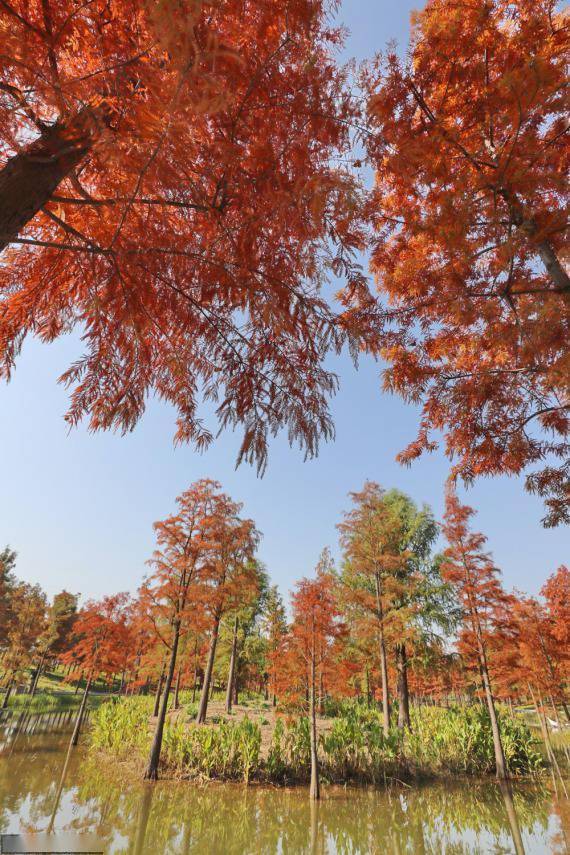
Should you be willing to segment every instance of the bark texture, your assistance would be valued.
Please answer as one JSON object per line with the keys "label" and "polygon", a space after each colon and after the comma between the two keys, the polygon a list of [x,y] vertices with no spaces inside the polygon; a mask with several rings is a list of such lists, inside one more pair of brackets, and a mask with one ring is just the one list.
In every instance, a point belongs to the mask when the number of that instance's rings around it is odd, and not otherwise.
{"label": "bark texture", "polygon": [[376,590],[379,645],[380,662],[381,670],[382,692],[383,724],[383,732],[386,737],[389,735],[390,725],[390,712],[389,691],[386,648],[384,634],[383,612],[380,587],[380,580],[377,574],[375,580]]}
{"label": "bark texture", "polygon": [[81,730],[81,727],[85,711],[88,696],[92,680],[92,672],[87,681],[81,702],[70,744],[72,746],[77,746]]}
{"label": "bark texture", "polygon": [[310,682],[309,702],[310,708],[310,743],[311,765],[310,791],[309,795],[311,800],[320,800],[319,762],[318,764],[317,741],[316,712],[316,675],[315,652],[313,649],[310,665],[310,673],[311,677]]}
{"label": "bark texture", "polygon": [[405,645],[403,643],[396,646],[397,668],[398,713],[398,727],[402,729],[406,728],[411,729],[411,725],[409,703],[409,692],[407,674],[407,657]]}
{"label": "bark texture", "polygon": [[202,689],[199,708],[196,720],[199,724],[204,723],[206,719],[207,709],[209,697],[209,693],[214,663],[218,637],[220,619],[217,615],[213,625],[207,662]]}
{"label": "bark texture", "polygon": [[164,727],[168,706],[171,687],[173,682],[177,656],[180,632],[180,620],[175,620],[173,628],[173,636],[170,660],[160,706],[158,718],[152,743],[148,766],[144,776],[145,780],[158,780],[158,771]]}
{"label": "bark texture", "polygon": [[238,623],[237,615],[234,622],[231,653],[228,676],[226,696],[226,713],[231,713],[235,687],[234,688],[237,647]]}
{"label": "bark texture", "polygon": [[92,147],[98,131],[98,123],[94,111],[89,108],[85,108],[69,120],[44,128],[41,134],[18,153],[9,159],[0,172],[0,252],[12,241],[16,239],[25,226],[52,197],[60,183],[80,164]]}

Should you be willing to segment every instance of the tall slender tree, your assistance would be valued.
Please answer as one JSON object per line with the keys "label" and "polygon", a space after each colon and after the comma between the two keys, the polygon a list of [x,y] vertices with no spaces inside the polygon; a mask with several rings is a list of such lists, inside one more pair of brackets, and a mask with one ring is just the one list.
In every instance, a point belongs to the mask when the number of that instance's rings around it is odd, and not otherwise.
{"label": "tall slender tree", "polygon": [[285,606],[276,584],[269,588],[266,599],[262,620],[263,630],[267,643],[267,657],[268,663],[267,678],[269,682],[269,689],[271,690],[273,707],[277,701],[275,688],[272,677],[271,664],[272,660],[280,646],[281,642],[287,631],[287,624]]}
{"label": "tall slender tree", "polygon": [[196,720],[199,724],[205,723],[221,619],[224,615],[239,608],[241,604],[246,603],[257,590],[259,582],[256,563],[253,559],[260,535],[252,521],[238,517],[242,506],[234,502],[223,493],[218,498],[214,511],[208,519],[208,540],[212,548],[212,556],[207,567],[203,585],[204,607],[210,619],[210,639],[202,689]]}
{"label": "tall slender tree", "polygon": [[157,698],[162,694],[145,779],[157,780],[163,734],[170,694],[176,668],[181,637],[187,630],[199,599],[198,590],[213,559],[214,544],[211,538],[210,524],[220,500],[220,484],[205,478],[197,482],[177,498],[178,512],[154,524],[157,540],[157,548],[150,563],[154,571],[143,587],[140,595],[149,602],[148,614],[156,634],[168,651],[168,661],[165,671],[164,688],[159,678]]}
{"label": "tall slender tree", "polygon": [[6,649],[3,662],[5,670],[6,688],[2,706],[6,708],[12,690],[16,682],[22,679],[37,657],[47,625],[47,598],[39,586],[20,581],[16,581],[10,586],[9,605],[9,616],[6,635]]}
{"label": "tall slender tree", "polygon": [[385,736],[389,733],[391,721],[390,693],[388,679],[388,635],[405,592],[406,584],[403,578],[410,555],[402,546],[406,537],[406,525],[395,504],[385,503],[386,492],[377,484],[367,481],[361,491],[350,494],[354,507],[344,515],[344,520],[338,526],[344,559],[342,578],[347,601],[368,632],[376,631],[382,688],[383,725]]}
{"label": "tall slender tree", "polygon": [[103,597],[100,601],[88,601],[79,612],[74,627],[75,642],[62,657],[63,662],[73,666],[69,679],[83,675],[85,679],[85,685],[70,744],[77,745],[91,687],[99,675],[113,676],[121,671],[123,650],[130,642],[127,620],[129,598],[126,592]]}
{"label": "tall slender tree", "polygon": [[320,799],[320,787],[316,717],[317,709],[318,673],[332,653],[334,640],[344,633],[344,627],[340,620],[340,613],[335,595],[336,579],[331,573],[321,570],[315,579],[303,579],[297,585],[292,598],[293,614],[290,642],[292,651],[305,666],[308,694],[308,706],[310,730],[311,769],[310,790],[310,800]]}
{"label": "tall slender tree", "polygon": [[491,682],[488,654],[489,635],[499,623],[503,615],[507,598],[498,577],[499,572],[488,554],[483,549],[487,539],[483,534],[470,531],[469,524],[474,512],[473,508],[460,504],[452,484],[448,484],[446,495],[446,508],[443,532],[449,544],[444,553],[444,561],[442,565],[442,576],[456,588],[463,610],[462,642],[464,647],[474,655],[478,666],[492,730],[497,778],[505,779],[509,776],[505,759]]}
{"label": "tall slender tree", "polygon": [[7,545],[0,553],[0,650],[3,650],[7,642],[7,635],[12,613],[10,605],[10,598],[11,590],[16,582],[14,571],[18,554]]}

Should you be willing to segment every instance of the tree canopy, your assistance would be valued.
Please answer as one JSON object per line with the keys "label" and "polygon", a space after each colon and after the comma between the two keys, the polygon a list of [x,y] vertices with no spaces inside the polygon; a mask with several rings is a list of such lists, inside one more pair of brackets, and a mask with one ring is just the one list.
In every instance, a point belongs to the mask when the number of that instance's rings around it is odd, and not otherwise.
{"label": "tree canopy", "polygon": [[570,280],[567,270],[566,232],[567,110],[566,104],[568,29],[553,0],[495,0],[473,3],[462,0],[430,0],[413,19],[413,33],[408,58],[402,59],[391,49],[367,70],[366,84],[371,131],[367,151],[377,175],[371,205],[377,235],[372,247],[372,269],[388,302],[381,346],[389,365],[383,385],[424,406],[418,436],[399,457],[406,463],[436,446],[437,432],[444,431],[447,454],[454,460],[454,472],[470,482],[475,476],[522,472],[535,463],[544,468],[528,476],[527,487],[547,497],[547,525],[569,520],[569,386]]}
{"label": "tree canopy", "polygon": [[[319,437],[333,434],[327,399],[336,389],[336,377],[323,365],[326,354],[348,341],[357,348],[369,293],[353,254],[364,246],[360,190],[342,161],[350,150],[350,125],[357,108],[346,85],[346,74],[332,58],[342,34],[328,25],[329,4],[323,0],[296,0],[210,3],[199,0],[98,0],[80,5],[72,0],[17,0],[0,4],[0,217],[0,362],[0,374],[9,377],[24,339],[30,332],[46,342],[77,328],[86,351],[61,378],[73,390],[68,419],[73,425],[86,416],[91,428],[133,429],[151,392],[174,405],[178,413],[177,440],[192,441],[202,449],[213,437],[199,410],[203,398],[214,403],[220,426],[242,426],[244,439],[238,456],[265,466],[268,437],[282,429],[310,454],[316,453]],[[332,270],[346,279],[335,306],[322,289]]]}

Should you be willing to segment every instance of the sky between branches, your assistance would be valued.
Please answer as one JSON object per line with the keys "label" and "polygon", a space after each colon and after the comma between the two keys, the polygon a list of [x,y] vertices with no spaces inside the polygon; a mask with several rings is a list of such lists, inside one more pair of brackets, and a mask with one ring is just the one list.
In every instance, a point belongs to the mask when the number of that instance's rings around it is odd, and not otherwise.
{"label": "sky between branches", "polygon": [[[2,450],[0,502],[0,548],[8,542],[19,554],[17,576],[42,585],[50,595],[64,588],[90,597],[138,587],[153,546],[152,522],[174,511],[174,498],[196,479],[207,476],[218,480],[236,501],[244,501],[244,514],[253,517],[264,536],[259,553],[274,580],[286,592],[301,575],[310,574],[325,544],[338,556],[337,522],[349,504],[347,492],[360,489],[366,478],[407,491],[418,503],[429,502],[439,519],[443,511],[443,485],[449,464],[439,452],[404,470],[393,458],[415,436],[417,413],[401,401],[380,393],[379,366],[365,359],[356,374],[347,355],[334,363],[342,384],[332,408],[337,430],[337,442],[323,445],[319,458],[308,462],[281,437],[272,444],[268,471],[261,481],[248,465],[233,470],[240,437],[225,433],[202,457],[190,447],[173,448],[174,415],[166,406],[153,401],[134,433],[126,437],[108,434],[89,435],[83,426],[69,433],[63,418],[68,402],[66,391],[55,383],[58,376],[77,356],[81,345],[75,337],[47,346],[28,340],[10,386],[0,385],[0,446]],[[503,569],[505,585],[536,593],[546,579],[568,556],[568,530],[541,528],[542,501],[525,493],[521,480],[504,478],[481,482],[460,496],[479,510],[476,526],[486,533],[497,564]],[[395,38],[403,48],[408,39],[411,0],[344,0],[339,17],[351,31],[342,57],[362,60]]]}

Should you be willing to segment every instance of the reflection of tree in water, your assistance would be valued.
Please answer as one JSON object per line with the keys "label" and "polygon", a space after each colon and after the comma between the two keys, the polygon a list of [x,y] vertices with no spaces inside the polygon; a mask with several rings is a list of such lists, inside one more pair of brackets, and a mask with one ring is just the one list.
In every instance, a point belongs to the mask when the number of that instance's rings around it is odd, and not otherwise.
{"label": "reflection of tree in water", "polygon": [[553,855],[567,855],[570,851],[570,800],[562,798],[554,801],[554,812],[557,816],[559,820],[560,830],[555,833],[551,842]]}
{"label": "reflection of tree in water", "polygon": [[[185,853],[271,853],[279,851],[317,854],[335,850],[340,855],[365,852],[428,853],[437,851],[473,853],[473,837],[484,831],[495,841],[516,852],[512,827],[501,790],[494,782],[479,785],[470,780],[461,787],[447,789],[437,786],[382,792],[367,790],[328,790],[328,795],[313,813],[304,790],[246,788],[230,785],[211,785],[201,788],[191,784],[160,784],[152,788],[137,786],[127,791],[117,783],[113,814],[108,823],[129,840],[128,852],[137,855],[154,852]],[[520,830],[529,833],[540,827],[546,835],[551,802],[550,794],[544,786],[536,785],[514,788],[512,803]],[[88,777],[80,792],[81,798],[94,799],[100,785],[108,790],[109,780],[98,774],[90,781]],[[460,833],[471,831],[470,841],[459,842]]]}
{"label": "reflection of tree in water", "polygon": [[19,823],[21,829],[38,830],[43,829],[50,814],[57,791],[69,737],[67,732],[44,735],[40,738],[23,734],[19,735],[18,750],[8,757],[0,755],[0,826],[5,830],[10,813],[20,818]]}
{"label": "reflection of tree in water", "polygon": [[[513,810],[522,836],[535,834],[546,844],[548,819],[552,811],[552,798],[545,784],[514,786],[510,808],[497,784],[470,781],[384,791],[327,789],[322,803],[312,809],[304,789],[272,789],[213,784],[199,788],[196,784],[161,782],[157,785],[145,785],[109,770],[97,757],[81,761],[80,755],[72,754],[61,789],[61,801],[53,827],[97,831],[111,851],[131,855],[207,853],[305,853],[312,855],[334,851],[342,855],[365,853],[421,854],[441,851],[473,855],[475,836],[484,831],[498,851],[523,851],[515,846],[516,826],[513,832]],[[21,815],[27,827],[47,828],[61,781],[68,734],[42,738],[40,753],[22,752],[0,762],[0,821],[4,827],[8,812]],[[564,852],[562,839],[556,851]],[[568,807],[558,806],[560,814]]]}

